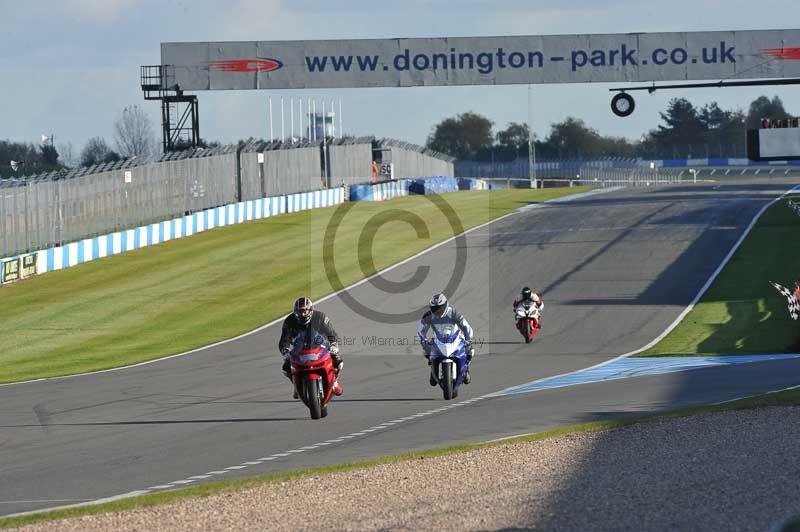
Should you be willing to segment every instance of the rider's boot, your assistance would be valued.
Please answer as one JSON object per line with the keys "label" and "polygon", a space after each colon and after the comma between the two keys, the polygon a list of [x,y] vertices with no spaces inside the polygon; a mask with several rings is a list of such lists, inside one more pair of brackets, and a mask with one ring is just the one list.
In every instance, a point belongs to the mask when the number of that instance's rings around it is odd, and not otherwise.
{"label": "rider's boot", "polygon": [[434,387],[437,386],[437,381],[435,376],[433,372],[433,368],[431,368],[431,370],[429,378],[429,382],[430,386]]}
{"label": "rider's boot", "polygon": [[292,399],[299,399],[299,395],[295,386],[292,378],[289,359],[287,357],[284,362],[282,369],[282,373],[291,381],[293,386]]}
{"label": "rider's boot", "polygon": [[334,384],[333,385],[333,394],[340,397],[343,393],[343,388],[338,381],[338,377],[343,367],[343,362],[341,358],[337,355],[332,356],[335,368],[336,368]]}
{"label": "rider's boot", "polygon": [[471,375],[469,369],[470,368],[467,368],[465,374],[464,380],[464,384],[470,384],[471,380]]}

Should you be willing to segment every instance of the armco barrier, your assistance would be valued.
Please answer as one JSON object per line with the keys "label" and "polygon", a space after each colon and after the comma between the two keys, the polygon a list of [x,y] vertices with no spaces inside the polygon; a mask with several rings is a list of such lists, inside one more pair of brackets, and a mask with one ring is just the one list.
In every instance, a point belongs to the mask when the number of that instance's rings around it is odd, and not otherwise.
{"label": "armco barrier", "polygon": [[[36,251],[37,275],[74,266],[89,261],[192,235],[211,229],[276,215],[335,205],[344,202],[344,187],[322,190],[251,200],[222,206],[194,213],[186,216],[74,242],[62,246]],[[20,256],[2,258],[2,262],[17,260]]]}
{"label": "armco barrier", "polygon": [[647,161],[642,161],[640,166],[648,166],[651,162],[657,167],[673,168],[694,167],[739,167],[746,166],[750,167],[789,166],[795,166],[800,165],[800,160],[770,161],[756,161],[748,159],[724,158],[697,158],[695,159],[671,159]]}

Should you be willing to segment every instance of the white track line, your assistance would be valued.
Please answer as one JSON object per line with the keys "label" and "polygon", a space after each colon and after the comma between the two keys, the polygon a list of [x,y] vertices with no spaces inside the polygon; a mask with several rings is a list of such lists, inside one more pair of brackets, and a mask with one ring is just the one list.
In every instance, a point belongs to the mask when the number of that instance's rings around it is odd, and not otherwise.
{"label": "white track line", "polygon": [[[703,286],[690,304],[666,330],[652,341],[640,349],[625,354],[608,361],[581,370],[565,373],[559,376],[570,375],[588,369],[599,367],[614,361],[640,352],[654,345],[674,329],[702,296],[730,259],[765,210],[791,192],[798,190],[800,186],[796,186],[767,204],[758,212],[739,239],[712,275]],[[419,413],[395,420],[392,425],[382,424],[313,445],[320,446],[337,443],[354,438],[364,436],[373,432],[393,428],[399,424],[448,410],[457,406],[469,405],[479,401],[496,397],[499,391],[461,401],[441,408]],[[158,486],[153,486],[147,489],[89,502],[4,516],[9,517],[45,512],[57,509],[76,507],[146,494],[155,491],[174,488],[194,481],[191,476],[186,479],[179,480]],[[278,453],[259,459],[256,463],[288,457],[294,454],[304,452],[305,447]],[[454,239],[454,237],[422,252],[375,275],[379,275],[384,272],[425,253]],[[249,466],[239,465],[225,468],[226,471],[211,472],[207,474],[222,473],[232,470],[240,470]],[[510,213],[480,226],[476,226],[472,231],[517,213]],[[268,327],[280,320],[276,320],[240,337],[250,334]],[[351,288],[369,280],[372,276],[361,281],[350,287]],[[219,345],[226,342],[236,340],[234,338],[214,345]],[[327,299],[337,295],[333,293],[322,300]],[[201,348],[184,354],[198,351],[206,348]]]}
{"label": "white track line", "polygon": [[[534,381],[548,380],[557,377],[575,374],[590,369],[604,366],[612,362],[641,352],[653,346],[673,330],[693,308],[735,253],[761,216],[768,208],[788,194],[800,188],[799,186],[792,188],[763,206],[750,222],[743,233],[716,269],[701,288],[691,302],[665,330],[653,340],[643,347],[599,364],[571,372]],[[285,457],[321,446],[369,435],[375,432],[385,430],[405,422],[431,415],[442,413],[459,406],[469,405],[482,400],[497,397],[506,390],[503,390],[464,400],[402,418],[379,424],[372,427],[348,434],[339,438],[272,455],[273,458]],[[242,468],[242,466],[234,466],[234,468]]]}
{"label": "white track line", "polygon": [[[233,466],[225,469],[242,469],[250,465],[255,465],[267,460],[283,458],[315,448],[369,435],[375,432],[388,429],[405,422],[444,412],[453,408],[472,404],[479,401],[495,397],[502,392],[494,392],[434,409],[386,422],[333,439],[296,449],[274,454],[257,462],[246,462],[239,466]],[[707,290],[744,240],[760,217],[766,209],[789,193],[800,187],[795,187],[765,205],[756,215],[721,263],[709,278],[692,301],[668,328],[652,341],[645,346],[639,349],[591,367],[593,368],[605,365],[611,362],[640,352],[650,347],[662,339],[678,325]],[[183,481],[175,481],[166,485],[171,488],[181,484],[193,477],[189,477]],[[590,368],[562,374],[570,375]]]}
{"label": "white track line", "polygon": [[[765,211],[787,195],[800,190],[800,184],[786,191],[763,206],[749,223],[745,230],[712,274],[698,292],[691,302],[663,332],[643,347],[597,364],[570,372],[539,379],[522,385],[529,385],[543,381],[575,374],[601,367],[642,352],[654,346],[674,330],[702,297],[730,260]],[[518,386],[513,386],[489,395],[494,396],[500,396],[507,391]]]}

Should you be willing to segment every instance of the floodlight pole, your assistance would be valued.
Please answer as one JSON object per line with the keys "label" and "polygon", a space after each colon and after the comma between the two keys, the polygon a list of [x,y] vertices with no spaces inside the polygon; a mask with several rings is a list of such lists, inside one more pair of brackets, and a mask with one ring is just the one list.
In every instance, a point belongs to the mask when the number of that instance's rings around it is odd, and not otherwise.
{"label": "floodlight pole", "polygon": [[529,83],[528,88],[528,150],[529,170],[530,188],[537,188],[536,167],[535,145],[533,133],[532,106],[532,87]]}
{"label": "floodlight pole", "polygon": [[268,99],[269,117],[270,140],[270,142],[274,142],[273,114],[272,101],[271,95]]}

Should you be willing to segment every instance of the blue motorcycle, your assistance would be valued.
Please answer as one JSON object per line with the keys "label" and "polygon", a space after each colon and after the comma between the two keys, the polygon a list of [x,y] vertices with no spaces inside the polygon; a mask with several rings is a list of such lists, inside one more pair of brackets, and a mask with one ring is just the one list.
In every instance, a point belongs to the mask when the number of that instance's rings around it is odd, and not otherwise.
{"label": "blue motorcycle", "polygon": [[434,336],[431,345],[430,359],[432,367],[432,374],[443,391],[443,398],[447,401],[457,397],[459,388],[464,382],[468,367],[466,343],[462,333],[456,326],[448,325],[433,327]]}

